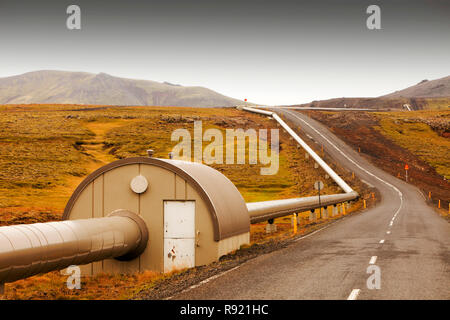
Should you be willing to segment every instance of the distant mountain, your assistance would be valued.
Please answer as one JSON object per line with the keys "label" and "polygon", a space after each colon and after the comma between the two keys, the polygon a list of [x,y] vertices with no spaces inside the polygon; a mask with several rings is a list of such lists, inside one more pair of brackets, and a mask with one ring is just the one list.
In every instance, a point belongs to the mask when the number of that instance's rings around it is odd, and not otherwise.
{"label": "distant mountain", "polygon": [[401,97],[410,98],[431,98],[446,97],[450,97],[450,76],[430,81],[424,80],[419,83],[415,85],[399,91],[396,91],[390,94],[381,97],[388,98],[403,98]]}
{"label": "distant mountain", "polygon": [[348,98],[344,97],[325,100],[320,100],[298,105],[294,105],[291,107],[316,108],[357,108],[380,109],[407,109],[411,110],[432,109],[446,109],[450,108],[450,76],[430,81],[424,79],[416,85],[412,86],[400,91],[396,91],[390,94],[378,97],[360,97]]}
{"label": "distant mountain", "polygon": [[[347,98],[343,97],[341,98],[337,98],[325,100],[311,101],[313,102],[298,105],[294,105],[293,107],[316,108],[341,108],[343,109],[347,108],[376,109],[403,109],[403,105],[408,104],[412,104],[411,100],[417,100],[419,99],[399,98],[386,98],[382,97],[378,98],[369,98],[365,97]],[[422,102],[419,107],[414,105],[413,109],[420,109],[425,108]]]}
{"label": "distant mountain", "polygon": [[380,97],[378,98],[337,98],[326,100],[313,101],[309,103],[297,105],[292,105],[292,107],[313,108],[321,109],[322,108],[340,108],[344,109],[348,108],[355,109],[353,108],[380,110],[398,109],[403,110],[416,110],[429,109],[446,110],[450,109],[450,97],[438,97],[426,98],[420,97],[416,98],[394,97]]}
{"label": "distant mountain", "polygon": [[0,78],[0,104],[25,104],[40,103],[77,104],[110,105],[146,105],[169,106],[214,107],[242,104],[242,101],[225,96],[204,87],[190,87],[172,84],[167,82],[161,83],[153,81],[128,79],[116,77],[103,73],[95,74],[80,72],[50,71],[45,70],[32,72],[10,77]]}

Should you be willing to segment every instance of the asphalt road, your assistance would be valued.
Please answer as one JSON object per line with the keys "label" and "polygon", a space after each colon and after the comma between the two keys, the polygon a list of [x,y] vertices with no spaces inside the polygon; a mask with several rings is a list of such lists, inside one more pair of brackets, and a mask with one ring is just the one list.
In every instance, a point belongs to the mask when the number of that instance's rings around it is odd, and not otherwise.
{"label": "asphalt road", "polygon": [[[382,196],[381,202],[374,208],[357,215],[346,217],[324,229],[299,240],[281,250],[257,257],[235,269],[172,297],[174,299],[346,299],[350,298],[355,299],[450,299],[450,225],[426,204],[424,196],[417,188],[402,181],[377,168],[364,159],[322,125],[302,114],[287,110],[276,110],[280,115],[284,114],[287,120],[293,121],[315,140],[323,145],[327,152],[339,163],[379,190]],[[380,288],[368,289],[367,279],[374,276],[373,269],[366,273],[369,267],[377,266],[380,273]]]}

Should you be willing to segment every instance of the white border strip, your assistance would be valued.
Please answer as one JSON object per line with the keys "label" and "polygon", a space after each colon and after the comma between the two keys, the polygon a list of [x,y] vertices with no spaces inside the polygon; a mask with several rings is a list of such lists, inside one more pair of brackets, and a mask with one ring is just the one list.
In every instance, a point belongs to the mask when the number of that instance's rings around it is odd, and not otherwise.
{"label": "white border strip", "polygon": [[348,300],[356,300],[360,292],[360,289],[353,289],[347,299]]}
{"label": "white border strip", "polygon": [[247,262],[247,261],[237,266],[218,274],[212,276],[196,284],[192,285],[189,287],[171,296],[164,299],[165,300],[170,300],[174,297],[178,295],[180,295],[198,287],[209,282],[222,276],[239,268]]}

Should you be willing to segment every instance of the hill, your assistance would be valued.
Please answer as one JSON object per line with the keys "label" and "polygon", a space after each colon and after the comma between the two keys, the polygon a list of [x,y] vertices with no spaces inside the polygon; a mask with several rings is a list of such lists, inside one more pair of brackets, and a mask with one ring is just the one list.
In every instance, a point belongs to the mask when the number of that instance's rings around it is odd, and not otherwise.
{"label": "hill", "polygon": [[325,100],[313,101],[309,103],[293,106],[295,107],[318,108],[363,108],[378,110],[401,109],[419,110],[426,109],[433,109],[444,110],[450,108],[450,76],[430,81],[424,80],[417,84],[400,91],[396,91],[390,94],[378,97],[373,97],[337,98]]}
{"label": "hill", "polygon": [[429,109],[438,110],[446,110],[450,108],[450,97],[422,98],[411,98],[399,97],[395,98],[385,97],[381,97],[377,98],[338,98],[326,100],[314,101],[304,104],[291,106],[293,107],[316,108],[355,108],[379,110],[406,110],[406,105],[412,110],[425,110]]}
{"label": "hill", "polygon": [[128,79],[116,77],[103,73],[96,74],[80,72],[52,71],[46,70],[32,72],[10,77],[0,78],[0,104],[41,104],[45,103],[66,104],[122,105],[131,106],[153,105],[164,106],[179,106],[212,107],[231,106],[242,103],[242,101],[227,97],[204,87],[195,87],[176,85],[167,82],[161,83],[153,81]]}
{"label": "hill", "polygon": [[427,80],[423,80],[417,84],[402,90],[393,92],[382,97],[391,98],[399,98],[403,97],[410,98],[431,98],[450,97],[450,76],[446,77],[429,81]]}

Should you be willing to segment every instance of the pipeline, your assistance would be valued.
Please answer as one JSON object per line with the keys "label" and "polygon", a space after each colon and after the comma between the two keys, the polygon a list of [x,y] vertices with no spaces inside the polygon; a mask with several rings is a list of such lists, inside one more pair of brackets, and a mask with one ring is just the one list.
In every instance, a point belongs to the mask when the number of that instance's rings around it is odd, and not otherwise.
{"label": "pipeline", "polygon": [[81,265],[110,258],[115,258],[119,260],[131,260],[140,255],[145,249],[148,239],[148,231],[144,220],[134,213],[124,210],[116,210],[107,217],[32,224],[0,227],[0,284],[11,282],[37,274],[63,269],[71,265]]}
{"label": "pipeline", "polygon": [[324,161],[302,139],[274,112],[248,107],[239,107],[239,109],[269,116],[276,120],[303,148],[345,192],[344,194],[322,195],[320,203],[317,196],[299,198],[247,203],[247,207],[249,214],[251,223],[256,223],[288,215],[288,214],[301,212],[331,205],[335,205],[343,202],[357,199],[360,196]]}
{"label": "pipeline", "polygon": [[257,223],[288,215],[292,213],[296,213],[336,204],[356,199],[358,198],[358,193],[354,192],[341,194],[327,195],[320,196],[320,204],[317,196],[305,197],[301,198],[287,199],[267,201],[246,203],[249,214],[251,223]]}
{"label": "pipeline", "polygon": [[[11,282],[34,275],[62,269],[72,265],[82,265],[106,259],[131,260],[142,254],[146,247],[148,240],[148,230],[144,220],[134,213],[124,210],[116,210],[107,217],[32,224],[0,227],[0,292],[5,282]],[[248,203],[247,208],[251,224],[287,215],[296,212],[300,212],[356,199],[358,195],[274,112],[266,111],[245,107],[244,110],[260,113],[273,117],[297,141],[336,182],[347,193],[334,195],[323,195],[319,204],[318,197],[311,197]]]}
{"label": "pipeline", "polygon": [[241,109],[251,112],[258,113],[270,116],[274,118],[305,150],[324,170],[345,192],[350,193],[355,191],[324,161],[297,135],[278,115],[274,112],[256,109],[257,108],[243,107]]}

